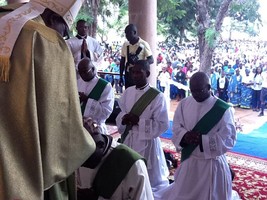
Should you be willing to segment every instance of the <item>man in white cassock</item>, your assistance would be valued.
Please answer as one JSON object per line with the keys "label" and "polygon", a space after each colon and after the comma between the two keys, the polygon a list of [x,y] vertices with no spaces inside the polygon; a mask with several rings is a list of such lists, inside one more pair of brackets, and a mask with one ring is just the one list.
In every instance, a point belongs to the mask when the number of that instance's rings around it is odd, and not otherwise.
{"label": "man in white cassock", "polygon": [[78,65],[78,71],[82,79],[78,79],[78,89],[83,117],[90,117],[94,119],[101,128],[103,134],[108,134],[105,122],[112,112],[114,103],[114,93],[111,84],[102,78],[97,76],[97,70],[92,61],[88,58],[83,58]]}
{"label": "man in white cassock", "polygon": [[166,189],[159,192],[155,195],[155,199],[170,200],[232,200],[232,179],[230,169],[226,159],[225,153],[234,147],[236,140],[236,132],[234,120],[234,112],[233,108],[223,101],[212,95],[210,91],[211,87],[209,83],[209,77],[203,72],[197,72],[190,78],[190,88],[192,95],[182,100],[179,104],[175,112],[173,123],[173,134],[172,141],[178,151],[182,150],[181,163],[175,172],[174,182]]}
{"label": "man in white cassock", "polygon": [[76,36],[71,38],[66,41],[73,55],[78,80],[80,77],[78,73],[78,64],[82,58],[86,57],[90,58],[97,68],[98,64],[102,58],[103,50],[101,46],[98,41],[94,38],[88,36],[88,32],[89,28],[88,23],[84,20],[82,20],[82,19],[77,21],[76,26],[77,34]]}
{"label": "man in white cassock", "polygon": [[138,60],[132,68],[132,79],[136,85],[126,89],[119,101],[119,104],[121,111],[116,119],[118,130],[121,134],[122,142],[143,156],[147,161],[147,167],[150,181],[153,192],[166,187],[169,185],[168,176],[169,174],[159,136],[168,129],[169,122],[165,97],[164,94],[155,89],[148,84],[147,78],[150,74],[150,68],[149,63],[145,60]]}

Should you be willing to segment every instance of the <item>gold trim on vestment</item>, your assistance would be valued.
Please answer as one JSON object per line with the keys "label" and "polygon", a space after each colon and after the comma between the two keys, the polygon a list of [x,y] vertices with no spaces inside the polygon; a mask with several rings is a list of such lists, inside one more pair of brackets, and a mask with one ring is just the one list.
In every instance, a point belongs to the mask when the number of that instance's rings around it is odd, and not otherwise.
{"label": "gold trim on vestment", "polygon": [[0,56],[0,73],[1,71],[0,77],[0,81],[8,82],[9,80],[10,63],[10,61],[9,57]]}
{"label": "gold trim on vestment", "polygon": [[1,71],[0,77],[0,81],[4,81],[5,82],[9,81],[10,62],[10,58],[16,41],[20,33],[20,32],[24,25],[27,21],[36,17],[41,13],[42,13],[45,8],[41,5],[37,4],[29,3],[22,6],[10,13],[4,16],[0,19],[0,73]]}

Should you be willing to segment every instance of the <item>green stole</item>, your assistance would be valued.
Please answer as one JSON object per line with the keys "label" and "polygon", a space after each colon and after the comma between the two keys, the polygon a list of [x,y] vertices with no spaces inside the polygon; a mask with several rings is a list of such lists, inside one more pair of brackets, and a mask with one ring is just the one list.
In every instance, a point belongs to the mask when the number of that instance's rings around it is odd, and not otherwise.
{"label": "green stole", "polygon": [[[230,106],[230,105],[223,101],[219,99],[218,98],[214,105],[198,122],[192,130],[192,131],[196,131],[200,132],[201,135],[206,135],[219,121],[222,117],[225,112]],[[182,162],[188,158],[189,158],[191,154],[195,149],[198,145],[188,144],[182,150],[181,158],[181,162]]]}
{"label": "green stole", "polygon": [[68,177],[62,181],[54,184],[52,187],[47,190],[44,191],[44,200],[76,200],[77,193],[76,190],[76,183],[75,172]]}
{"label": "green stole", "polygon": [[124,178],[125,178],[133,164],[138,160],[141,159],[145,160],[143,157],[136,152],[130,148],[123,144],[121,144],[114,148],[104,161],[97,172],[97,173],[93,182],[93,189],[96,194],[105,198],[106,199],[110,199],[113,194]]}
{"label": "green stole", "polygon": [[[109,82],[103,79],[104,78],[99,78],[99,79],[97,83],[90,93],[88,94],[87,99],[88,100],[88,98],[94,99],[94,100],[98,101],[100,98],[105,88],[108,83]],[[85,109],[87,102],[87,101],[86,102],[82,102],[84,103],[81,105],[82,116],[84,113]]]}
{"label": "green stole", "polygon": [[[160,91],[154,88],[150,87],[138,100],[133,106],[130,112],[131,113],[137,115],[138,117],[142,114],[145,109],[151,102],[160,92]],[[129,132],[132,128],[132,125],[127,125],[124,132],[121,136],[121,138],[120,142],[123,143]]]}

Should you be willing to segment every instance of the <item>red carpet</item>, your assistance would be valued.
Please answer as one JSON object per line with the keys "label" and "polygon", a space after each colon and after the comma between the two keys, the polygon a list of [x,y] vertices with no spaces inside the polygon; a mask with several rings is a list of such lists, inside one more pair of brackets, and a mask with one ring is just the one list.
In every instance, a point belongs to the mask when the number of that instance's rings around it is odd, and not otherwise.
{"label": "red carpet", "polygon": [[[229,152],[227,156],[228,161],[232,168],[235,172],[235,178],[233,182],[233,189],[238,192],[242,200],[267,200],[267,160],[265,160],[245,155]],[[175,148],[170,140],[168,139],[161,138],[162,143],[164,150],[171,152],[179,162],[180,158],[180,154],[176,152]],[[111,132],[111,128],[108,128],[112,136],[116,139],[120,136],[114,127]]]}
{"label": "red carpet", "polygon": [[[267,160],[257,158],[230,152],[226,154],[228,161],[232,168],[235,172],[235,178],[233,182],[233,190],[237,191],[242,200],[267,200]],[[176,159],[180,160],[180,154],[175,152],[175,148],[170,140],[161,138],[164,150],[172,152]]]}

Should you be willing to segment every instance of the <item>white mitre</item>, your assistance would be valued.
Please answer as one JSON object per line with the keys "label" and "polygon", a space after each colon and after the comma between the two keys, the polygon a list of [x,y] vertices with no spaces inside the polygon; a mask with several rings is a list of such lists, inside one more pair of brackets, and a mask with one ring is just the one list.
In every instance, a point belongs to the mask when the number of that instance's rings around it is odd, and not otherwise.
{"label": "white mitre", "polygon": [[26,22],[38,16],[43,13],[46,8],[48,8],[63,17],[69,28],[73,23],[81,7],[84,0],[31,0],[31,1],[23,5],[17,9],[0,18],[0,81],[5,81],[6,83],[9,79],[10,59],[13,48],[22,28]]}
{"label": "white mitre", "polygon": [[69,29],[74,22],[74,21],[82,5],[83,1],[84,0],[52,0],[54,1],[48,0],[31,0],[31,2],[34,2],[44,6],[45,7],[50,9],[64,18],[65,21],[69,27]]}

